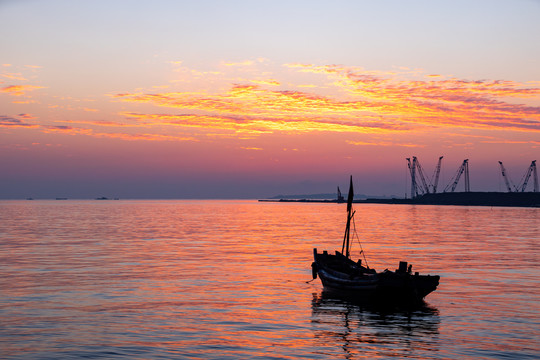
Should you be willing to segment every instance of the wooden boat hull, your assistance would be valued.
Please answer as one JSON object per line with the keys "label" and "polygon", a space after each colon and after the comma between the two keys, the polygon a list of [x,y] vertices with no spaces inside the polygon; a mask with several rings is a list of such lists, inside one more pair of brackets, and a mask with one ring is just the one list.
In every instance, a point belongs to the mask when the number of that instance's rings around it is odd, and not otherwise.
{"label": "wooden boat hull", "polygon": [[325,288],[336,290],[351,291],[359,291],[374,290],[377,288],[379,281],[376,275],[367,275],[363,277],[350,278],[350,277],[336,275],[336,273],[329,269],[324,267],[319,267],[317,271],[322,283]]}
{"label": "wooden boat hull", "polygon": [[314,261],[312,265],[314,278],[319,277],[325,289],[334,292],[339,292],[353,296],[367,298],[376,301],[407,303],[421,301],[438,286],[440,277],[427,275],[411,274],[406,268],[394,272],[386,270],[378,273],[371,269],[366,268],[337,252],[334,256],[324,252],[320,255],[314,248]]}

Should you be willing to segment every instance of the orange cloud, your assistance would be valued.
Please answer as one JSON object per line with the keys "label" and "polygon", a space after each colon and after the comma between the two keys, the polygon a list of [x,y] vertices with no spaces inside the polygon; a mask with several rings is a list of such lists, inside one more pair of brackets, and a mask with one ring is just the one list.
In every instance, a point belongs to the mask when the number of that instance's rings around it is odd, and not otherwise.
{"label": "orange cloud", "polygon": [[[454,83],[458,88],[440,89],[430,85],[422,86],[418,83],[410,82],[405,86],[388,85],[381,87],[370,75],[361,81],[376,84],[369,89],[355,89],[355,93],[359,94],[358,98],[344,101],[314,93],[288,90],[274,91],[263,89],[255,85],[235,85],[226,93],[214,95],[191,94],[187,93],[137,94],[117,94],[114,98],[128,102],[148,103],[164,107],[182,109],[184,119],[213,119],[212,127],[221,127],[230,128],[231,119],[237,127],[257,124],[268,130],[303,131],[363,132],[373,129],[392,131],[426,127],[455,127],[472,128],[528,130],[540,131],[540,108],[494,100],[495,96],[534,96],[539,89],[520,89],[513,86],[509,89],[495,86],[492,82],[480,89],[478,84]],[[195,116],[185,110],[196,111],[202,113]]]}
{"label": "orange cloud", "polygon": [[45,88],[40,86],[26,85],[9,85],[11,86],[4,87],[0,89],[0,91],[7,93],[14,96],[21,96],[25,95],[26,92],[31,91],[38,89]]}
{"label": "orange cloud", "polygon": [[517,140],[513,140],[499,139],[501,140],[481,141],[482,143],[501,144],[530,144],[535,146],[539,146],[540,145],[540,141],[535,140],[521,141]]}
{"label": "orange cloud", "polygon": [[141,125],[139,124],[129,124],[121,123],[110,121],[103,121],[97,120],[93,121],[79,120],[63,120],[57,122],[64,123],[74,124],[89,125],[103,127],[141,127]]}
{"label": "orange cloud", "polygon": [[[22,113],[15,116],[0,115],[0,128],[30,128],[37,129],[45,133],[60,133],[72,135],[82,135],[101,138],[108,138],[119,139],[129,141],[185,141],[196,142],[200,141],[193,136],[150,133],[104,132],[96,131],[93,129],[81,127],[76,127],[69,125],[56,125],[28,123],[26,120],[35,119],[31,114]],[[109,127],[109,126],[120,127],[127,125],[110,122],[100,121],[89,122],[81,121],[62,121],[68,123],[86,124]]]}
{"label": "orange cloud", "polygon": [[14,104],[29,104],[36,103],[36,101],[32,100],[16,100],[11,102]]}
{"label": "orange cloud", "polygon": [[138,140],[153,141],[200,141],[192,136],[169,135],[167,134],[145,133],[119,133],[97,132],[92,129],[86,128],[81,128],[64,125],[41,125],[40,127],[42,131],[46,133],[59,132],[72,135],[83,135],[101,138],[111,138],[132,141]]}
{"label": "orange cloud", "polygon": [[[231,137],[252,138],[262,134],[281,133],[297,134],[319,132],[362,134],[370,133],[389,134],[445,129],[449,135],[472,130],[497,130],[527,132],[540,132],[540,107],[525,104],[533,104],[540,99],[540,85],[531,81],[525,84],[506,80],[474,80],[450,78],[437,74],[424,74],[420,70],[400,69],[393,71],[368,71],[362,68],[337,65],[285,64],[287,79],[257,68],[268,63],[250,61],[245,63],[229,63],[225,64],[257,75],[242,80],[222,73],[218,76],[204,77],[203,72],[182,68],[184,85],[192,79],[208,80],[208,89],[201,91],[160,91],[158,86],[149,91],[127,92],[109,95],[113,101],[143,104],[169,109],[164,111],[125,111],[120,114],[129,122],[137,121],[134,126],[162,126],[183,128],[208,137]],[[367,145],[415,147],[421,145],[388,141],[369,142],[355,141],[352,145]],[[212,82],[217,81],[229,81],[229,85],[217,87]],[[289,87],[278,90],[271,86]]]}
{"label": "orange cloud", "polygon": [[247,61],[239,62],[227,62],[223,64],[226,66],[250,66],[255,64],[255,62],[251,60],[245,60]]}
{"label": "orange cloud", "polygon": [[286,119],[276,118],[271,118],[264,116],[251,116],[243,115],[239,116],[229,115],[169,114],[145,114],[125,112],[120,114],[140,121],[151,122],[161,125],[167,125],[185,127],[194,127],[202,129],[227,130],[239,133],[257,135],[255,134],[282,132],[291,133],[303,133],[327,131],[327,132],[372,133],[378,133],[392,131],[403,131],[404,129],[397,125],[374,121],[359,122],[354,124],[349,124],[338,119],[333,120],[320,117],[309,119],[301,117],[294,118],[290,117]]}
{"label": "orange cloud", "polygon": [[30,114],[24,113],[22,113],[17,115],[19,118],[26,119],[36,119],[36,117]]}
{"label": "orange cloud", "polygon": [[27,79],[23,77],[21,73],[2,73],[4,74],[0,74],[1,76],[12,80],[27,81]]}
{"label": "orange cloud", "polygon": [[349,144],[357,146],[389,146],[393,147],[397,146],[408,147],[424,147],[424,145],[417,144],[411,143],[386,142],[382,141],[374,142],[356,141],[345,141]]}
{"label": "orange cloud", "polygon": [[281,84],[279,81],[275,80],[250,80],[250,82],[260,85],[261,85],[280,86]]}
{"label": "orange cloud", "polygon": [[194,137],[186,136],[179,136],[159,134],[146,133],[138,134],[116,133],[92,133],[88,135],[98,137],[115,138],[130,141],[140,140],[149,141],[179,141],[183,142],[186,141],[195,142],[200,141]]}

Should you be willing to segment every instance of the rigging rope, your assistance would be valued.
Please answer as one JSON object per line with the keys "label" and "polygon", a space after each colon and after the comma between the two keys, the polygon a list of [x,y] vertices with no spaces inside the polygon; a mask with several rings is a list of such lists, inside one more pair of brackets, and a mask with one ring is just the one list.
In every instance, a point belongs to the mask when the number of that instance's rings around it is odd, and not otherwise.
{"label": "rigging rope", "polygon": [[353,223],[353,232],[356,237],[358,243],[360,247],[360,253],[363,257],[367,268],[369,269],[369,264],[368,266],[367,260],[358,236],[357,232],[354,217],[354,213],[352,217]]}

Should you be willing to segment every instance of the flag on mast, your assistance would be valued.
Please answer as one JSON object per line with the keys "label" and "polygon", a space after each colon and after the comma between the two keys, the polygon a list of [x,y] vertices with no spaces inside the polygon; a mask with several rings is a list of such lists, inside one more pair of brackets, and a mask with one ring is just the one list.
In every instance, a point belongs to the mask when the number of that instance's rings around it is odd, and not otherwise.
{"label": "flag on mast", "polygon": [[347,211],[350,212],[352,208],[352,204],[354,196],[353,184],[352,179],[352,174],[350,178],[350,183],[348,196],[347,205]]}

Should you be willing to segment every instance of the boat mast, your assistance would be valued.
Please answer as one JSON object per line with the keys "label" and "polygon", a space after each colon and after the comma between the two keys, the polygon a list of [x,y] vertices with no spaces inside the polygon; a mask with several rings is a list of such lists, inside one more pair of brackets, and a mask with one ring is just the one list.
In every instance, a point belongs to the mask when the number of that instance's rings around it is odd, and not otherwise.
{"label": "boat mast", "polygon": [[350,178],[350,183],[348,196],[347,203],[347,220],[342,249],[342,254],[344,253],[347,258],[351,257],[350,256],[350,224],[352,217],[354,214],[352,211],[352,206],[354,195],[353,185],[352,178],[352,174]]}

